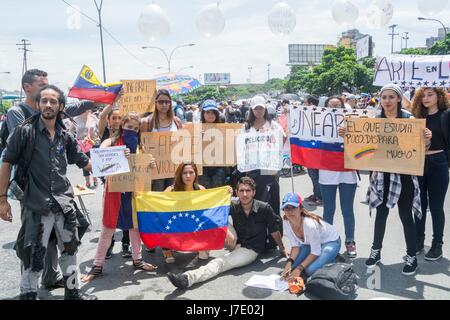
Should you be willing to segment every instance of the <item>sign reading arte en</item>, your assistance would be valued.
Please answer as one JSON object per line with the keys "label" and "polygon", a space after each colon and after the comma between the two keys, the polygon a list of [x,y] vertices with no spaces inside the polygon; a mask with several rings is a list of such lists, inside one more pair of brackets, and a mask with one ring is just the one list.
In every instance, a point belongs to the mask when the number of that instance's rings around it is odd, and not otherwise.
{"label": "sign reading arte en", "polygon": [[389,83],[393,83],[405,87],[411,86],[416,87],[424,86],[429,87],[450,87],[450,55],[443,55],[439,56],[427,55],[420,56],[414,55],[393,55],[386,57],[377,57],[377,61],[375,70],[374,85],[379,86],[383,86]]}
{"label": "sign reading arte en", "polygon": [[156,87],[156,80],[120,80],[123,84],[123,94],[120,100],[119,99],[120,113],[121,115],[125,115],[130,112],[135,112],[139,114],[143,114],[147,112],[153,112],[155,109]]}
{"label": "sign reading arte en", "polygon": [[347,131],[344,140],[344,152],[345,168],[350,169],[357,169],[413,175],[423,176],[425,154],[424,129],[426,125],[425,119],[387,119],[377,118],[373,119],[361,118],[348,118],[346,121],[346,127]]}

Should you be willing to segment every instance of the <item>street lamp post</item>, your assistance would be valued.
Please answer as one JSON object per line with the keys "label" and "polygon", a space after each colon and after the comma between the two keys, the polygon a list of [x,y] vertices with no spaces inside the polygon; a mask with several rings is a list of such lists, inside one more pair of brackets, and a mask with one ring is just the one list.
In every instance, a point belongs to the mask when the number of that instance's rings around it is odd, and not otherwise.
{"label": "street lamp post", "polygon": [[0,72],[0,74],[9,74],[12,72],[7,71],[4,71]]}
{"label": "street lamp post", "polygon": [[444,30],[444,40],[445,40],[447,33],[447,29],[443,22],[437,19],[431,18],[418,17],[418,20],[424,21],[423,20],[431,21],[435,21],[441,24]]}
{"label": "street lamp post", "polygon": [[104,54],[103,35],[101,13],[102,10],[103,0],[101,0],[100,4],[97,3],[97,0],[94,0],[95,5],[98,12],[99,22],[98,26],[100,31],[101,49],[102,56],[103,76],[103,80],[106,84],[106,77],[105,58]]}
{"label": "street lamp post", "polygon": [[142,49],[156,49],[161,51],[165,57],[168,64],[168,71],[171,72],[171,62],[174,52],[178,49],[184,47],[190,47],[196,45],[192,43],[191,44],[187,44],[178,46],[173,49],[170,54],[170,55],[167,54],[165,50],[159,47],[153,46],[142,46]]}

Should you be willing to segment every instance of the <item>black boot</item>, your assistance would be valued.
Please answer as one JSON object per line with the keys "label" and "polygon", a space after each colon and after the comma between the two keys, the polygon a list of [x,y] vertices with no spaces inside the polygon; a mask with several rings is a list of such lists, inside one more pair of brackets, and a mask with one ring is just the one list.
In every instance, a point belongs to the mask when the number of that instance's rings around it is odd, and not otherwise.
{"label": "black boot", "polygon": [[73,288],[71,288],[75,286],[72,280],[69,280],[69,277],[65,276],[64,277],[64,283],[65,289],[64,300],[97,300],[97,297],[93,295],[90,295],[79,289]]}
{"label": "black boot", "polygon": [[442,242],[438,242],[434,240],[432,242],[432,246],[428,252],[426,254],[424,259],[430,261],[435,261],[442,257],[442,247],[443,243]]}

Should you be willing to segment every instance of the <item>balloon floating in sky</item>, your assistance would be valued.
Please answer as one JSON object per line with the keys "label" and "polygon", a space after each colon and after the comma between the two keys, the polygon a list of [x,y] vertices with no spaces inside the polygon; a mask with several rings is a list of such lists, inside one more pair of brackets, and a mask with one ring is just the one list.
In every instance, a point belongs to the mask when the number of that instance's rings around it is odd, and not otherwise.
{"label": "balloon floating in sky", "polygon": [[291,7],[287,3],[283,2],[280,2],[274,5],[269,14],[268,19],[268,24],[270,29],[273,34],[278,35],[289,35],[295,29],[296,23],[296,17],[295,13]]}
{"label": "balloon floating in sky", "polygon": [[170,30],[170,26],[169,21],[166,15],[159,5],[155,4],[151,4],[146,6],[140,16],[138,22],[139,30],[147,39],[151,41],[155,41],[161,39],[165,37],[169,34]]}
{"label": "balloon floating in sky", "polygon": [[448,4],[448,0],[418,0],[418,9],[422,14],[430,16],[433,15],[438,14],[446,8]]}
{"label": "balloon floating in sky", "polygon": [[196,24],[198,31],[208,38],[216,36],[220,34],[223,30],[225,26],[225,19],[221,10],[218,4],[212,4],[205,7],[198,15],[196,20]]}
{"label": "balloon floating in sky", "polygon": [[374,0],[369,6],[366,13],[367,17],[367,23],[370,28],[376,29],[381,28],[387,25],[391,20],[393,16],[394,12],[394,8],[390,0]]}
{"label": "balloon floating in sky", "polygon": [[359,14],[359,10],[357,6],[353,2],[349,0],[335,0],[335,1],[332,7],[332,14],[333,18],[338,24],[343,25],[350,25],[354,23],[358,18]]}

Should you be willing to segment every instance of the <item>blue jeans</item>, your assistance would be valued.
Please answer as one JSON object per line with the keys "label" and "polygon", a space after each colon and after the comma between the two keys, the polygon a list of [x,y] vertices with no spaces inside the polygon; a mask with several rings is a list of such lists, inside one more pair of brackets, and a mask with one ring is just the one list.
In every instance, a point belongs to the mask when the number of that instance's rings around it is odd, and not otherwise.
{"label": "blue jeans", "polygon": [[[334,261],[339,253],[341,245],[341,241],[340,238],[334,241],[321,244],[322,251],[319,257],[308,266],[306,267],[305,271],[308,276],[310,276],[325,265]],[[300,248],[300,252],[296,259],[295,259],[294,263],[292,267],[293,269],[300,265],[307,257],[310,253],[310,245],[302,245]]]}
{"label": "blue jeans", "polygon": [[313,169],[307,168],[308,174],[311,179],[313,186],[313,192],[314,196],[320,199],[322,199],[322,198],[319,181],[319,170],[317,169]]}
{"label": "blue jeans", "polygon": [[339,186],[340,201],[344,222],[346,242],[354,241],[355,220],[353,206],[356,190],[357,184],[346,184],[342,183],[338,185],[320,185],[321,189],[323,205],[324,209],[323,214],[323,219],[329,224],[333,225],[333,221],[336,208],[336,199],[337,189]]}

